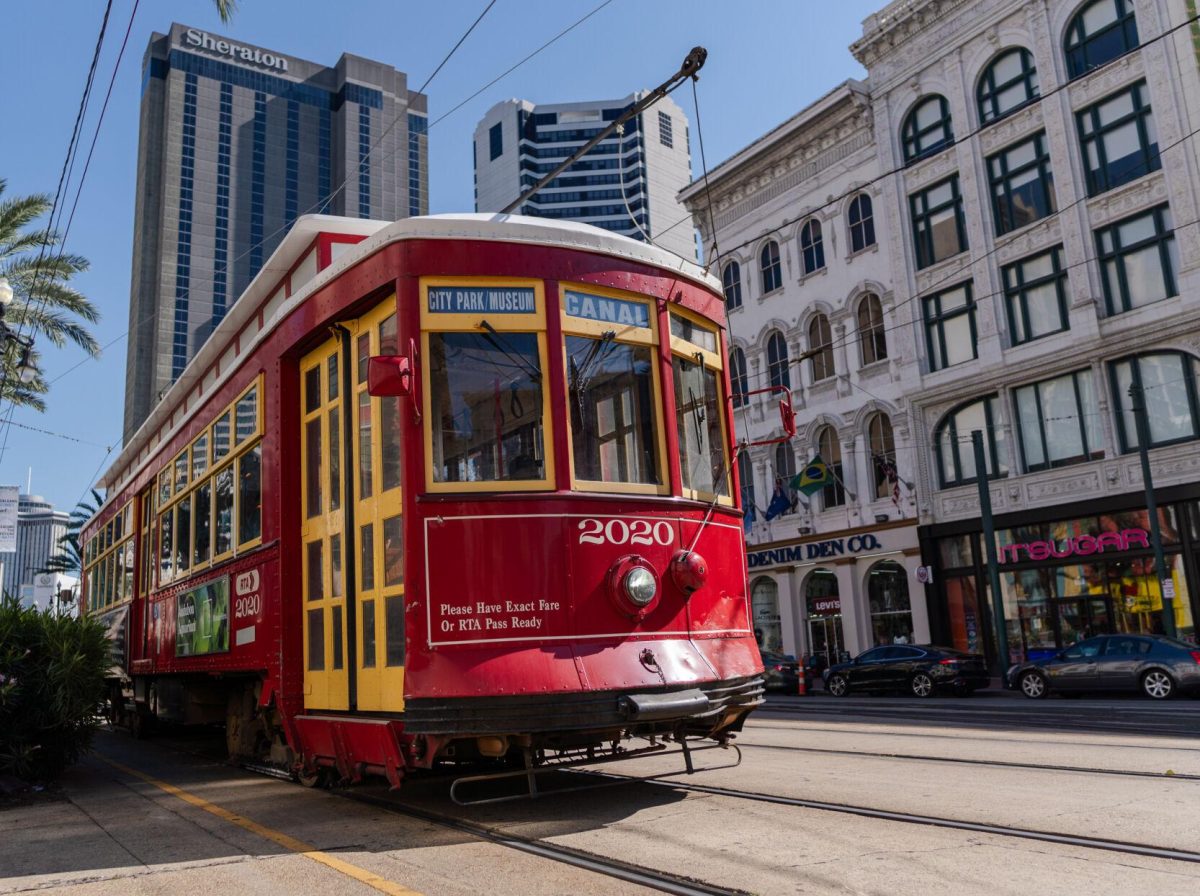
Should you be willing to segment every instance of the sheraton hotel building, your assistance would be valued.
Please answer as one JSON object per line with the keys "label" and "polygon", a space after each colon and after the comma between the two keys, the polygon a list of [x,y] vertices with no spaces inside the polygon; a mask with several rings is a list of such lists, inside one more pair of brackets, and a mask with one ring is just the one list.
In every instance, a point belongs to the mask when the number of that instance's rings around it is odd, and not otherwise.
{"label": "sheraton hotel building", "polygon": [[406,74],[386,64],[344,53],[332,68],[174,23],[167,34],[152,34],[143,62],[133,259],[123,436],[132,435],[271,254],[298,216],[309,213],[392,220],[428,212],[427,97],[408,89]]}

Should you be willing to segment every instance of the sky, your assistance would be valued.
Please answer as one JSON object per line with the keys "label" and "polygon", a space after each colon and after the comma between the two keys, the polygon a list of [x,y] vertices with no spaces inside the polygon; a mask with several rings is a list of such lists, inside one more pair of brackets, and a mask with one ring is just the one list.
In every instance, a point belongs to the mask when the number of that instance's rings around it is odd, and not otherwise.
{"label": "sky", "polygon": [[[152,32],[166,32],[172,21],[331,66],[344,51],[386,62],[407,73],[413,90],[423,84],[483,9],[488,0],[442,0],[430,4],[401,0],[240,0],[232,22],[223,26],[211,0],[145,0],[137,6],[65,248],[90,260],[90,268],[73,283],[99,307],[102,318],[93,330],[104,351],[98,361],[74,347],[59,350],[41,341],[42,367],[51,386],[45,413],[0,406],[0,483],[31,489],[65,511],[81,501],[119,453],[123,408],[142,56]],[[614,98],[657,86],[675,72],[693,45],[705,46],[709,55],[696,85],[700,124],[688,86],[672,94],[692,123],[693,177],[702,175],[701,140],[710,170],[845,80],[866,75],[846,48],[861,35],[861,20],[885,4],[877,0],[610,0],[586,21],[431,127],[429,139],[430,213],[473,211],[471,142],[476,123],[495,102],[515,97],[545,103]],[[6,197],[55,192],[104,12],[104,0],[47,0],[23,4],[8,0],[4,10],[4,48],[0,55],[0,179],[7,180]],[[601,4],[605,0],[498,0],[426,89],[432,123]],[[83,150],[68,196],[73,196],[136,0],[114,0],[91,103],[83,128]]]}

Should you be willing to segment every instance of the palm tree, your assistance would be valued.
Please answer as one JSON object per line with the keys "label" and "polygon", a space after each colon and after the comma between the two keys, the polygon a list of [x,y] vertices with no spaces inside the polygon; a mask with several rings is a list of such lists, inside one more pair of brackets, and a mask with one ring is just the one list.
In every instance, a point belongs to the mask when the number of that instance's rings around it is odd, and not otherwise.
{"label": "palm tree", "polygon": [[71,513],[65,534],[58,539],[58,553],[48,559],[46,563],[38,572],[43,573],[62,573],[82,579],[83,557],[81,539],[81,531],[86,522],[92,518],[103,503],[103,497],[97,490],[91,489],[91,502],[80,501]]}
{"label": "palm tree", "polygon": [[[68,283],[72,277],[88,268],[88,261],[80,256],[57,251],[61,236],[48,228],[28,229],[30,225],[53,208],[50,198],[42,194],[4,199],[6,181],[0,177],[0,277],[7,280],[14,292],[13,302],[3,311],[3,323],[14,335],[44,339],[59,348],[71,341],[93,357],[99,356],[99,345],[86,325],[98,321],[99,315],[94,305]],[[15,339],[6,339],[0,352],[0,400],[42,411],[46,408],[42,397],[48,390],[48,385],[40,373],[35,371],[30,382],[23,382],[16,370],[23,360],[38,361],[36,349],[26,360],[23,346]]]}
{"label": "palm tree", "polygon": [[223,23],[228,23],[232,18],[233,13],[236,11],[236,0],[214,0],[220,18]]}

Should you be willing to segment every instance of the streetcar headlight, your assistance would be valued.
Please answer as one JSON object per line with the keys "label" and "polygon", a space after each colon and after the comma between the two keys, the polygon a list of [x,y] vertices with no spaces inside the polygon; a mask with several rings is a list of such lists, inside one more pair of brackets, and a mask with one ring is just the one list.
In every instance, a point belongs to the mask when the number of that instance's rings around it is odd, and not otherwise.
{"label": "streetcar headlight", "polygon": [[646,607],[656,596],[657,585],[654,575],[648,570],[643,567],[634,567],[624,576],[623,585],[626,594],[633,603],[640,607]]}

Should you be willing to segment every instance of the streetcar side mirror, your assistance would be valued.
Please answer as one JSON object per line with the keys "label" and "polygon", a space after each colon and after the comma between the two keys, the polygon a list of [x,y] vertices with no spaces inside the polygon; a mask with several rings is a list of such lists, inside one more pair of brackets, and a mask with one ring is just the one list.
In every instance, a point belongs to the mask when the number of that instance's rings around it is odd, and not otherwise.
{"label": "streetcar side mirror", "polygon": [[412,374],[410,358],[402,356],[371,356],[368,362],[368,391],[371,396],[380,397],[406,396],[410,394],[412,383]]}

